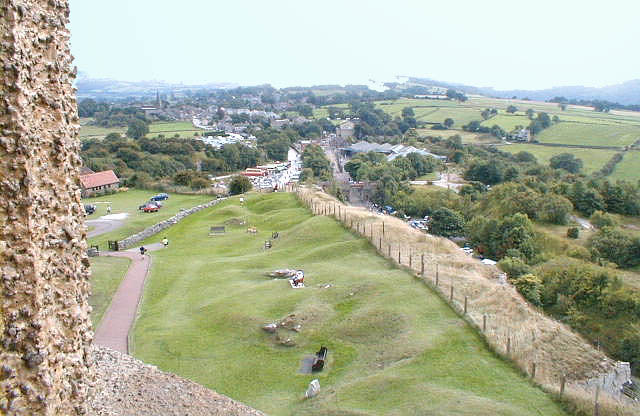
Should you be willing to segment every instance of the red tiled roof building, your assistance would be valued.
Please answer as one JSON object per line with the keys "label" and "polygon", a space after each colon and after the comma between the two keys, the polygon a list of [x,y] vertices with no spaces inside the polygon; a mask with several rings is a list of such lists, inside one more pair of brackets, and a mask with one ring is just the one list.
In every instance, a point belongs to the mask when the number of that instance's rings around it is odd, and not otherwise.
{"label": "red tiled roof building", "polygon": [[114,190],[118,188],[120,181],[112,170],[99,172],[79,176],[82,190],[82,197],[88,197],[107,190]]}

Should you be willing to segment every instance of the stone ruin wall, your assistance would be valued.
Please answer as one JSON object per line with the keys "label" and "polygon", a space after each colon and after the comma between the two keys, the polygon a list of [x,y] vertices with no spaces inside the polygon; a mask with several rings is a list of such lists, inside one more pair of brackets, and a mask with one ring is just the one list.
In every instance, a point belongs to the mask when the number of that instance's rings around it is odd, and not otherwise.
{"label": "stone ruin wall", "polygon": [[69,45],[69,9],[67,0],[1,0],[0,5],[0,152],[0,415],[68,415],[85,413],[90,380],[90,360],[89,349],[92,338],[88,307],[89,272],[78,178],[80,164],[77,109],[72,83],[75,76]]}

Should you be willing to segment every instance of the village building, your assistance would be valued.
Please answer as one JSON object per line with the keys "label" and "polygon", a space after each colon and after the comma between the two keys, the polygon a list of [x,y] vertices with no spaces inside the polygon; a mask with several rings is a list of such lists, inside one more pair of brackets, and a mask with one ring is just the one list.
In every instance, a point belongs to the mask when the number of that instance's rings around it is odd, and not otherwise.
{"label": "village building", "polygon": [[80,175],[81,189],[81,193],[82,197],[89,197],[98,193],[110,190],[114,190],[118,189],[120,181],[113,171],[113,170],[99,172]]}
{"label": "village building", "polygon": [[336,128],[336,135],[341,139],[347,139],[353,137],[354,137],[355,131],[355,123],[349,120],[343,122],[337,127]]}

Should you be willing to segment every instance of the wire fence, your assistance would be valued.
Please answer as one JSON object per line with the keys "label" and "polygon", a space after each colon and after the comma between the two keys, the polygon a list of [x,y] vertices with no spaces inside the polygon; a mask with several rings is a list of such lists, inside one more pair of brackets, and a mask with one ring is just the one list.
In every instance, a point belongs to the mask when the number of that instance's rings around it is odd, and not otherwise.
{"label": "wire fence", "polygon": [[515,363],[520,370],[544,389],[579,410],[597,415],[637,415],[640,409],[622,393],[624,383],[631,377],[629,368],[608,358],[566,327],[548,317],[528,304],[506,280],[503,276],[486,277],[486,272],[479,273],[472,262],[479,263],[454,250],[447,241],[412,230],[398,220],[373,214],[365,210],[343,204],[324,193],[306,187],[292,186],[286,190],[296,192],[298,197],[314,214],[332,217],[357,234],[369,240],[378,253],[411,272],[414,276],[421,279],[473,327],[477,330],[495,353]]}

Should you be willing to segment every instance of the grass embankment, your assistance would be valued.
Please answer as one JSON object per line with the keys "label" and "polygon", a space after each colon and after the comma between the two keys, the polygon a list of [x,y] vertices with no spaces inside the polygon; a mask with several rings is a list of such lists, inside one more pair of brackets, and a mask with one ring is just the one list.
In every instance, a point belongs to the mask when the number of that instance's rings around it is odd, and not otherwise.
{"label": "grass embankment", "polygon": [[97,219],[101,216],[106,214],[107,204],[99,202],[111,202],[112,210],[111,214],[125,213],[129,214],[120,228],[111,232],[87,240],[89,245],[99,245],[101,250],[106,250],[107,240],[119,240],[141,231],[145,228],[170,217],[176,214],[182,209],[186,209],[209,201],[215,197],[208,195],[191,195],[171,194],[168,200],[162,201],[163,207],[156,213],[145,213],[138,210],[139,206],[150,199],[157,192],[151,191],[130,189],[129,191],[93,198],[82,199],[85,204],[96,204],[98,210],[93,214],[85,218],[88,220]]}
{"label": "grass embankment", "polygon": [[[513,368],[490,352],[475,332],[419,280],[378,255],[372,246],[328,217],[314,217],[289,194],[249,195],[246,208],[233,199],[189,217],[168,230],[170,249],[153,253],[153,265],[135,330],[135,355],[142,360],[191,379],[273,415],[377,415],[381,414],[562,415],[560,407]],[[259,329],[262,324],[276,321],[292,313],[302,326],[301,332],[282,331],[279,336],[295,338],[296,347],[277,346],[274,336]],[[329,359],[324,371],[315,375],[299,375],[300,360],[323,345],[329,347]],[[267,278],[265,272],[287,267],[305,269],[307,289],[293,290],[286,281]],[[227,235],[208,237],[209,226],[230,223],[243,218],[260,231],[256,237],[245,233],[246,226],[227,225]],[[303,402],[302,394],[313,377],[320,380],[322,390],[319,397]],[[273,231],[281,232],[272,249],[264,252],[263,244]]]}
{"label": "grass embankment", "polygon": [[91,265],[91,280],[92,292],[89,301],[93,309],[91,316],[94,330],[98,327],[104,314],[110,303],[113,296],[130,265],[130,260],[126,258],[106,257],[94,257],[90,259]]}

